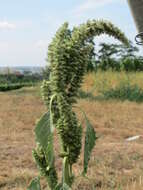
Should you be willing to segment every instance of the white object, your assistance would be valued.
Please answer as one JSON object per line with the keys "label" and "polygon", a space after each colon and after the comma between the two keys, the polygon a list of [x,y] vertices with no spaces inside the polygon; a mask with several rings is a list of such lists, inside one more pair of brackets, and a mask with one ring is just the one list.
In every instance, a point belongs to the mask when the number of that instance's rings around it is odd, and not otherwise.
{"label": "white object", "polygon": [[142,135],[135,135],[137,136],[130,137],[125,140],[127,141],[131,141],[139,139],[141,136]]}

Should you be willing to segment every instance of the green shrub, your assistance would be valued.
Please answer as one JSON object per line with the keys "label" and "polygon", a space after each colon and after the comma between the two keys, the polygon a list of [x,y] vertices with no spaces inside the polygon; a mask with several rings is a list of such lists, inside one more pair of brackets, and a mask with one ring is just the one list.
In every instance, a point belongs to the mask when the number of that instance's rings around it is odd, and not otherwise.
{"label": "green shrub", "polygon": [[32,83],[28,82],[30,83],[21,83],[7,84],[0,84],[0,91],[5,92],[3,91],[7,91],[19,89],[23,87],[29,86],[33,86],[36,84]]}
{"label": "green shrub", "polygon": [[126,84],[124,83],[120,83],[119,86],[115,87],[116,88],[111,88],[105,91],[102,91],[102,94],[105,99],[118,99],[123,101],[124,100],[134,101],[139,102],[143,102],[143,89],[142,89],[135,84],[136,85],[131,85],[130,83]]}
{"label": "green shrub", "polygon": [[43,76],[42,74],[38,74],[38,73],[26,75],[27,74],[23,75],[23,74],[18,75],[10,73],[8,74],[0,74],[0,84],[7,83],[9,84],[14,83],[32,83],[30,82],[35,83],[43,80]]}
{"label": "green shrub", "polygon": [[0,85],[0,91],[8,91],[22,88],[24,86],[20,84],[2,84],[4,85]]}

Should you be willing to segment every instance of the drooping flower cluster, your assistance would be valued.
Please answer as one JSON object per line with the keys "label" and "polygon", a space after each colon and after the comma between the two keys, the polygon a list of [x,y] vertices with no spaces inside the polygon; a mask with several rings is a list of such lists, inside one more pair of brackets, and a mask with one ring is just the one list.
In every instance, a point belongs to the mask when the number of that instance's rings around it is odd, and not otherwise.
{"label": "drooping flower cluster", "polygon": [[93,41],[94,37],[104,33],[114,37],[127,45],[128,41],[124,35],[119,29],[109,22],[92,20],[87,22],[86,24],[83,24],[78,27],[74,27],[72,31],[68,29],[68,24],[66,23],[58,30],[52,42],[49,46],[48,53],[48,60],[50,63],[50,68],[51,72],[50,74],[49,81],[44,81],[42,86],[43,92],[43,97],[48,107],[50,100],[53,94],[57,94],[57,98],[54,99],[52,110],[54,120],[62,140],[62,144],[64,148],[64,151],[69,151],[69,158],[72,165],[77,159],[79,155],[81,147],[81,130],[77,120],[76,116],[72,110],[72,104],[76,102],[77,94],[83,79],[84,74],[86,70],[87,65],[93,55],[94,43]]}
{"label": "drooping flower cluster", "polygon": [[[78,27],[74,27],[72,31],[68,29],[68,23],[64,23],[57,32],[50,45],[48,49],[48,61],[50,64],[50,75],[48,79],[43,81],[42,88],[42,92],[43,98],[47,107],[50,112],[50,116],[52,119],[52,124],[57,130],[60,137],[62,146],[61,151],[61,157],[66,157],[66,165],[69,165],[72,169],[72,164],[76,163],[80,153],[81,148],[82,130],[77,118],[73,110],[73,104],[76,103],[77,98],[79,89],[82,83],[84,75],[86,71],[87,66],[91,59],[94,54],[94,37],[103,34],[107,34],[114,37],[124,43],[128,45],[128,41],[122,32],[116,27],[109,22],[92,20],[87,22],[86,24],[83,24]],[[54,164],[54,158],[49,158],[39,146],[33,151],[33,155],[40,169],[43,174],[47,179],[50,187],[53,189],[57,186],[57,175]],[[48,162],[51,159],[52,161],[49,168]],[[38,132],[39,134],[41,129],[40,128]],[[71,184],[67,182],[68,186]],[[72,178],[70,174],[68,175]]]}

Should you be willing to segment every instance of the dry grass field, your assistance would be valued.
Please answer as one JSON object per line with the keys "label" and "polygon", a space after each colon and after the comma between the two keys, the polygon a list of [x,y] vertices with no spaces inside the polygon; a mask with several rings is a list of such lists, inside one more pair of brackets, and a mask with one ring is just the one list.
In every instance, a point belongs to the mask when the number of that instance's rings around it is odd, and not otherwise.
{"label": "dry grass field", "polygon": [[[138,103],[126,101],[123,102],[114,100],[107,101],[103,100],[93,101],[86,99],[79,99],[78,104],[87,114],[89,119],[96,130],[98,138],[89,165],[88,174],[88,178],[84,178],[80,176],[80,172],[82,169],[82,162],[83,156],[79,159],[78,164],[74,166],[74,170],[78,177],[75,181],[72,189],[77,190],[143,190],[143,108],[143,103]],[[40,96],[39,87],[32,87],[28,88],[24,88],[15,91],[0,93],[0,190],[26,190],[26,188],[32,178],[37,175],[38,171],[32,158],[32,150],[35,146],[34,137],[34,129],[36,121],[46,109]],[[93,74],[89,74],[86,78],[82,88],[86,91],[90,91],[93,87],[95,83],[95,77]],[[143,73],[139,74],[133,74],[138,84],[142,87],[143,79]],[[126,138],[130,137],[135,135],[142,135],[138,140],[127,142]],[[81,112],[77,110],[75,110],[81,122],[83,119]],[[59,159],[56,164],[56,166],[60,171],[61,168],[61,163]],[[111,77],[112,84],[117,81],[115,76],[111,74],[112,78]],[[55,134],[56,144],[56,152],[58,149],[58,141]],[[45,182],[42,180],[43,188]],[[102,77],[98,73],[99,78]]]}

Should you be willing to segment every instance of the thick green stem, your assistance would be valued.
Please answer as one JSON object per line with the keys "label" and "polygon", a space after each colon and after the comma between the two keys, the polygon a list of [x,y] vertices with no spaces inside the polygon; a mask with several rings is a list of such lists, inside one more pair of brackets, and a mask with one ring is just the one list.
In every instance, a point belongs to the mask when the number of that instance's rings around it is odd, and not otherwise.
{"label": "thick green stem", "polygon": [[63,167],[62,182],[63,184],[67,184],[70,188],[71,187],[72,179],[72,171],[70,163],[69,165],[68,157],[64,157],[63,162]]}

